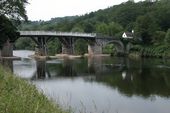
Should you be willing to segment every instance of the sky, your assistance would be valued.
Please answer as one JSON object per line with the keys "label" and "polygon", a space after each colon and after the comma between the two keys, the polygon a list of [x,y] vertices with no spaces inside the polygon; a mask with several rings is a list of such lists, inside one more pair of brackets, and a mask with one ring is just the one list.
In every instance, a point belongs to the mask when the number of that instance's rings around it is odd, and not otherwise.
{"label": "sky", "polygon": [[[69,16],[82,15],[90,12],[99,10],[100,9],[104,9],[114,5],[120,4],[120,3],[128,1],[129,0],[28,0],[29,4],[26,5],[26,7],[28,19],[33,21],[38,20],[50,20],[51,18],[60,17]],[[140,0],[135,0],[135,2],[142,1]]]}

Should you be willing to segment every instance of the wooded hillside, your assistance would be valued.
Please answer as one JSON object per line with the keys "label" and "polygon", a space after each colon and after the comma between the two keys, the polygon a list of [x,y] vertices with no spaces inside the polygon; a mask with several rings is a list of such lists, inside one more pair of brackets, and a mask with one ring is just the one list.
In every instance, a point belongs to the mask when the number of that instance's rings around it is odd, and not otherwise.
{"label": "wooded hillside", "polygon": [[163,45],[169,43],[170,36],[169,35],[170,30],[168,30],[170,27],[170,1],[168,0],[159,0],[161,1],[151,2],[145,1],[136,3],[128,1],[119,5],[116,5],[103,10],[97,10],[99,11],[89,13],[82,16],[76,16],[60,18],[54,18],[49,21],[39,21],[35,22],[23,23],[20,29],[25,30],[41,30],[62,31],[85,32],[89,33],[93,32],[100,33],[111,36],[121,37],[122,33],[126,31],[130,32],[134,29],[134,34],[135,39],[139,39],[141,42],[142,46],[145,45],[150,45],[154,46]]}

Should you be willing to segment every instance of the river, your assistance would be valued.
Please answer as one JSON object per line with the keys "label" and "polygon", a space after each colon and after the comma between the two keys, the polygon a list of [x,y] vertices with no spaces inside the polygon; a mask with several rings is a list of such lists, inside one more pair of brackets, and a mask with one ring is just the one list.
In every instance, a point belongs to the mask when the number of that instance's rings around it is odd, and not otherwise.
{"label": "river", "polygon": [[31,82],[50,99],[58,103],[65,109],[72,109],[76,113],[170,113],[170,60],[156,59],[133,59],[114,57],[108,57],[86,58],[80,58],[71,60],[65,59],[59,59],[44,61],[40,60],[36,61],[27,56],[34,53],[30,51],[14,51],[14,55],[22,57],[22,60],[7,61],[13,72],[18,76]]}

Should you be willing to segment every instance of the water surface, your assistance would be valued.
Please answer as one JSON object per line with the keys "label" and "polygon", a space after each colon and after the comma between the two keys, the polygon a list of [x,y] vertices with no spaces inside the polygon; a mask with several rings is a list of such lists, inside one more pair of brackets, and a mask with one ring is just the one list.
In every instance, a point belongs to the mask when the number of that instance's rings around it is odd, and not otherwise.
{"label": "water surface", "polygon": [[22,60],[12,61],[13,68],[13,72],[18,76],[25,79],[30,80],[36,85],[39,90],[65,108],[65,109],[71,107],[75,113],[83,112],[84,113],[169,113],[170,109],[170,60],[154,59],[132,59],[113,57],[107,57],[89,58],[69,60],[67,59],[60,59],[45,61],[36,61],[32,59],[27,58],[27,55],[31,52],[24,51],[14,52],[15,55],[24,56]]}

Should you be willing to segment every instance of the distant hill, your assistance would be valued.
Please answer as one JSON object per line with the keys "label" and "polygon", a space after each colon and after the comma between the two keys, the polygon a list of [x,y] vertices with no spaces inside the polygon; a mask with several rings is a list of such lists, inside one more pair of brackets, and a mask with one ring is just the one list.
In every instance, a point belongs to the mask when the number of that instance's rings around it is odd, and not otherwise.
{"label": "distant hill", "polygon": [[44,30],[54,26],[55,25],[61,22],[66,20],[70,22],[79,17],[77,16],[67,16],[65,17],[61,17],[51,18],[51,20],[47,21],[40,20],[38,21],[31,21],[25,22],[23,21],[19,27],[20,30]]}
{"label": "distant hill", "polygon": [[[166,32],[170,27],[170,20],[169,22],[170,14],[170,0],[162,0],[153,2],[146,1],[135,3],[130,1],[123,3],[122,4],[113,6],[106,9],[100,10],[86,14],[82,16],[71,16],[65,17],[53,18],[49,21],[35,21],[21,24],[20,29],[25,30],[45,30],[64,31],[69,31],[90,32],[97,32],[109,35],[116,35],[120,36],[121,32],[135,30],[136,35],[142,37],[142,35],[146,35],[150,37],[157,31],[161,31]],[[144,29],[149,31],[143,34],[141,33],[144,32]]]}

